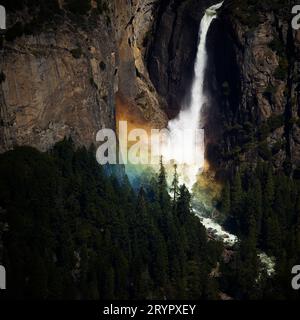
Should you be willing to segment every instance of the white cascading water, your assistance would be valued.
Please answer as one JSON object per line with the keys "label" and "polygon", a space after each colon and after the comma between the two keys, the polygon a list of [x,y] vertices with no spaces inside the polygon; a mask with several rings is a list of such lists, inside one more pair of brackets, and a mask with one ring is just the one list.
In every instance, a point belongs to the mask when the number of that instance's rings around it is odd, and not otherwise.
{"label": "white cascading water", "polygon": [[197,55],[194,69],[195,73],[191,93],[191,100],[189,106],[181,111],[179,115],[176,119],[170,121],[168,125],[169,133],[169,138],[168,145],[163,147],[162,154],[166,162],[174,161],[177,164],[181,182],[191,189],[197,180],[197,174],[201,172],[204,168],[205,160],[204,155],[205,151],[204,144],[204,132],[200,128],[204,126],[201,122],[201,112],[204,105],[207,101],[204,91],[205,72],[207,63],[207,53],[206,46],[207,34],[211,24],[217,15],[217,10],[222,7],[223,1],[207,9],[201,21],[199,33],[199,41]]}
{"label": "white cascading water", "polygon": [[[167,145],[164,145],[161,153],[167,163],[176,163],[178,167],[180,182],[185,184],[190,190],[197,181],[197,174],[204,170],[205,158],[204,131],[200,136],[200,140],[194,132],[203,126],[201,115],[202,107],[208,102],[204,92],[204,84],[207,61],[207,53],[206,46],[207,34],[212,22],[217,16],[217,10],[222,7],[224,1],[208,8],[205,13],[201,21],[199,33],[199,42],[197,55],[194,69],[195,75],[191,92],[191,100],[190,105],[182,110],[177,118],[170,121],[168,125],[169,133],[169,141]],[[215,237],[223,240],[227,245],[232,246],[239,240],[236,236],[224,230],[221,225],[216,222],[212,219],[204,216],[199,212],[194,209],[195,213],[199,218],[207,230]],[[259,259],[263,268],[270,277],[275,273],[275,262],[274,258],[268,256],[263,252],[259,254]],[[188,131],[188,134],[183,138],[182,136],[184,131]]]}
{"label": "white cascading water", "polygon": [[[176,119],[170,121],[168,125],[169,133],[169,143],[163,146],[162,154],[167,165],[174,162],[177,163],[180,183],[184,183],[190,190],[197,181],[197,175],[204,169],[205,159],[204,131],[200,129],[203,125],[201,117],[202,108],[208,102],[204,92],[205,73],[207,64],[207,54],[206,45],[207,35],[212,22],[217,16],[217,10],[221,8],[223,1],[208,8],[205,13],[201,21],[199,33],[199,41],[197,55],[194,70],[195,73],[191,91],[191,98],[189,106],[181,111],[179,115]],[[205,227],[215,236],[222,239],[228,244],[232,245],[237,241],[237,237],[227,232],[218,224],[211,219],[202,216],[201,212],[194,211]]]}

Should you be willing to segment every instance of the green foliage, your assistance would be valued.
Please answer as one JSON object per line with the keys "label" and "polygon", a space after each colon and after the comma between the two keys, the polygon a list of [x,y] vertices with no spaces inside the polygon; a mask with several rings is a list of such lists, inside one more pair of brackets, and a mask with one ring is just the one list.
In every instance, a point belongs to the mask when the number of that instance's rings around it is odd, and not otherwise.
{"label": "green foliage", "polygon": [[256,4],[257,3],[254,3],[250,0],[236,0],[231,3],[230,3],[233,14],[241,23],[247,26],[251,29],[257,27],[260,23],[259,11],[255,10]]}
{"label": "green foliage", "polygon": [[282,114],[278,115],[275,115],[268,118],[267,123],[268,126],[270,131],[272,132],[279,128],[281,128],[284,124],[284,115]]}
{"label": "green foliage", "polygon": [[251,29],[255,29],[259,24],[264,22],[263,17],[260,13],[263,12],[274,12],[275,14],[288,22],[290,21],[291,5],[289,1],[275,0],[266,0],[262,1],[254,0],[232,0],[228,2],[228,10],[230,10],[232,15],[236,17],[240,22],[247,26]]}
{"label": "green foliage", "polygon": [[177,165],[175,165],[174,168],[174,175],[170,190],[173,195],[173,203],[177,203],[176,202],[180,193],[179,190],[179,177],[177,171]]}
{"label": "green foliage", "polygon": [[161,208],[163,211],[167,211],[169,209],[170,197],[168,192],[168,188],[166,176],[166,172],[163,163],[163,157],[161,157],[160,162],[160,167],[158,177],[158,197]]}
{"label": "green foliage", "polygon": [[230,184],[227,182],[222,192],[221,201],[222,205],[221,210],[225,215],[229,215],[231,207],[230,189]]}
{"label": "green foliage", "polygon": [[275,131],[275,130],[284,126],[284,114],[279,114],[281,115],[274,115],[269,118],[261,124],[258,130],[258,138],[260,141],[264,141],[269,135],[271,133]]}
{"label": "green foliage", "polygon": [[[178,188],[175,174],[174,179],[176,194],[173,207],[168,192],[168,186],[165,179],[165,170],[162,163],[158,176],[149,181],[146,189],[140,189],[137,196],[125,176],[118,178],[106,175],[95,159],[95,149],[75,148],[71,140],[66,139],[59,143],[48,153],[42,153],[32,148],[23,147],[0,155],[0,234],[3,239],[3,264],[7,266],[9,287],[6,294],[11,298],[48,299],[157,299],[203,298],[217,297],[217,284],[208,275],[216,265],[222,250],[217,242],[212,241],[208,242],[205,229],[191,211],[190,204],[191,197],[186,187],[182,186]],[[7,224],[10,227],[6,231],[1,227]]]}
{"label": "green foliage", "polygon": [[[231,188],[231,203],[228,211],[228,197],[223,198],[221,206],[228,212],[228,226],[235,229],[241,240],[238,251],[229,264],[222,264],[221,269],[223,276],[221,280],[221,289],[238,299],[299,299],[298,293],[291,289],[290,280],[290,270],[300,258],[299,242],[300,232],[299,224],[300,184],[296,173],[294,180],[280,172],[274,172],[267,164],[259,164],[255,170],[247,170],[242,173],[237,173],[230,184]],[[275,257],[276,263],[276,272],[272,279],[260,272],[260,268],[257,257],[258,251],[264,251],[271,257]],[[238,210],[238,214],[232,215],[231,212]],[[254,279],[260,278],[259,283]]]}
{"label": "green foliage", "polygon": [[[279,152],[284,146],[284,142],[277,143],[273,146],[268,146],[266,139],[276,130],[285,126],[285,114],[279,114],[277,115],[273,115],[261,123],[258,127],[254,126],[251,122],[247,121],[242,124],[238,123],[226,127],[224,134],[226,139],[230,139],[231,143],[231,147],[230,151],[223,151],[222,156],[226,159],[236,159],[240,156],[240,161],[243,161],[243,153],[251,151],[256,149],[261,157],[266,160],[271,158],[271,156]],[[264,95],[271,100],[276,91],[276,88],[270,86],[266,90]]]}
{"label": "green foliage", "polygon": [[238,172],[235,176],[234,180],[231,187],[231,211],[233,216],[238,216],[241,210],[241,205],[243,198],[243,193],[242,186],[241,177],[239,173]]}

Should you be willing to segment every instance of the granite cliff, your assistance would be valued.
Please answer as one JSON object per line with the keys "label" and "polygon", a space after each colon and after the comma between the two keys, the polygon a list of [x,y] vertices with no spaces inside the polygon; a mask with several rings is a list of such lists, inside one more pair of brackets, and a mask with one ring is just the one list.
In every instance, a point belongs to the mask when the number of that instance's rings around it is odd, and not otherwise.
{"label": "granite cliff", "polygon": [[212,107],[208,113],[207,138],[209,145],[207,151],[209,157],[216,167],[231,168],[255,165],[259,161],[268,161],[277,169],[284,169],[287,174],[296,173],[299,165],[299,65],[300,33],[291,27],[293,1],[266,1],[262,3],[255,1],[232,1],[226,3],[220,16],[211,30],[210,53],[210,64],[208,88],[212,99]]}
{"label": "granite cliff", "polygon": [[161,127],[166,124],[166,117],[160,108],[160,99],[150,81],[144,64],[143,55],[145,48],[145,37],[153,22],[152,12],[155,2],[151,1],[113,1],[48,1],[37,3],[31,0],[20,3],[16,1],[4,3],[8,12],[8,29],[1,45],[1,83],[0,104],[1,108],[0,139],[0,150],[5,151],[17,145],[32,145],[44,151],[66,136],[71,136],[78,145],[89,145],[95,141],[96,132],[103,127],[114,128],[116,123],[116,107],[121,115],[129,113],[143,122],[149,122]]}
{"label": "granite cliff", "polygon": [[[196,52],[199,23],[205,9],[216,1],[204,0],[110,1],[73,1],[52,1],[35,6],[35,0],[29,0],[20,5],[19,1],[7,2],[8,16],[8,30],[1,46],[1,86],[0,99],[1,103],[0,144],[1,152],[18,145],[30,144],[44,151],[64,137],[71,135],[76,143],[87,145],[94,142],[96,132],[104,126],[114,128],[118,119],[125,119],[154,127],[164,127],[169,119],[177,115],[181,107],[189,98],[188,94],[191,83]],[[235,0],[225,2],[217,20],[212,25],[208,38],[209,65],[207,73],[207,92],[211,99],[205,110],[206,124],[207,157],[214,168],[221,171],[260,161],[270,161],[277,168],[282,168],[294,174],[300,164],[299,78],[299,57],[300,33],[291,28],[291,7],[295,2]]]}

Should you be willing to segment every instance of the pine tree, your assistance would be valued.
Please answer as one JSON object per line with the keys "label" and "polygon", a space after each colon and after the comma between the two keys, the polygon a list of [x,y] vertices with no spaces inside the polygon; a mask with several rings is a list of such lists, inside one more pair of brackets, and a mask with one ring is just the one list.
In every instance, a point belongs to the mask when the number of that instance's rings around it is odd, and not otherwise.
{"label": "pine tree", "polygon": [[233,185],[232,183],[231,198],[231,206],[233,214],[237,217],[241,210],[241,205],[243,198],[243,192],[241,178],[240,172],[237,172],[237,173],[234,178]]}
{"label": "pine tree", "polygon": [[191,206],[190,202],[191,200],[191,196],[189,191],[184,184],[180,188],[180,194],[177,203],[177,215],[181,223],[185,223],[189,219],[191,212]]}
{"label": "pine tree", "polygon": [[230,184],[228,181],[223,189],[222,193],[221,206],[222,213],[226,215],[226,216],[230,213],[231,205],[230,188]]}
{"label": "pine tree", "polygon": [[167,249],[166,244],[164,239],[158,230],[153,228],[152,233],[152,237],[150,236],[153,240],[151,244],[151,251],[152,249],[151,255],[152,259],[151,266],[151,274],[153,275],[153,279],[157,285],[163,287],[166,285],[167,279],[168,262]]}
{"label": "pine tree", "polygon": [[269,253],[273,256],[278,256],[281,246],[281,234],[279,225],[278,221],[278,217],[273,215],[274,216],[269,216],[267,220],[266,239],[266,246],[268,250]]}
{"label": "pine tree", "polygon": [[137,203],[135,218],[132,231],[135,235],[135,246],[137,251],[134,253],[140,257],[142,263],[146,263],[150,255],[149,252],[149,236],[151,221],[150,223],[150,218],[148,215],[148,207],[143,188],[141,188],[138,198]]}
{"label": "pine tree", "polygon": [[234,229],[237,234],[240,234],[241,230],[240,230],[242,222],[241,219],[241,214],[243,211],[242,205],[243,203],[243,192],[241,178],[240,172],[237,172],[235,176],[232,184],[231,193],[231,217],[233,218],[233,222],[232,224]]}
{"label": "pine tree", "polygon": [[274,185],[272,169],[270,168],[268,171],[266,183],[264,197],[265,205],[271,208],[273,204],[274,200]]}
{"label": "pine tree", "polygon": [[126,178],[117,180],[101,169],[94,157],[95,150],[82,148],[76,150],[71,141],[65,140],[53,148],[52,152],[44,154],[31,148],[21,148],[0,156],[0,203],[4,211],[0,209],[0,223],[8,223],[10,236],[3,237],[3,264],[9,266],[9,297],[24,298],[29,292],[31,297],[81,299],[105,299],[178,298],[188,298],[187,273],[188,261],[194,261],[197,266],[197,283],[194,287],[197,296],[202,296],[207,283],[208,271],[220,256],[221,251],[217,254],[207,249],[207,240],[205,231],[198,218],[194,217],[191,210],[191,195],[186,187],[182,186],[176,199],[176,210],[172,210],[166,179],[166,175],[162,162],[158,177],[153,174],[155,178],[146,190],[141,189],[137,196]]}
{"label": "pine tree", "polygon": [[254,196],[253,201],[254,203],[256,208],[255,212],[255,218],[257,226],[257,235],[259,235],[261,231],[262,210],[262,188],[259,179],[255,178],[255,179],[252,186],[253,190],[253,194]]}
{"label": "pine tree", "polygon": [[114,299],[115,297],[115,284],[114,286],[115,280],[115,276],[114,269],[110,266],[108,266],[103,275],[104,284],[103,289],[103,298],[108,300],[109,299]]}
{"label": "pine tree", "polygon": [[172,182],[170,191],[172,192],[173,196],[173,205],[175,205],[179,195],[180,194],[179,189],[179,179],[177,170],[177,166],[175,163],[174,168],[174,173],[173,180]]}
{"label": "pine tree", "polygon": [[202,293],[203,295],[203,288],[204,284],[202,281],[201,276],[201,269],[199,263],[196,261],[192,260],[188,262],[187,267],[187,280],[188,298],[191,299],[199,300],[203,298]]}
{"label": "pine tree", "polygon": [[158,177],[158,189],[159,201],[161,208],[165,214],[165,212],[167,212],[170,206],[170,198],[168,192],[168,187],[167,183],[166,174],[165,168],[163,164],[163,158],[161,155],[160,162],[160,167]]}

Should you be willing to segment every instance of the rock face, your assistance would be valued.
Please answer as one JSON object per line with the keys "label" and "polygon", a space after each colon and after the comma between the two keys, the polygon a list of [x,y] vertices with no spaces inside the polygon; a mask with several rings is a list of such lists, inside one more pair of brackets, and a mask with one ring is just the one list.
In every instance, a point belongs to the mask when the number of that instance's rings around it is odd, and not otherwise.
{"label": "rock face", "polygon": [[[38,31],[30,30],[3,42],[2,55],[0,66],[3,77],[1,84],[1,136],[0,145],[1,151],[9,149],[16,145],[32,145],[44,151],[66,136],[71,136],[76,143],[88,145],[94,141],[96,132],[104,126],[114,127],[114,95],[116,90],[117,78],[115,74],[116,64],[116,48],[111,25],[107,23],[106,16],[98,14],[88,18],[81,17],[82,21],[75,21],[75,16],[63,16],[63,12],[55,13],[55,21],[39,27]],[[16,21],[21,21],[24,26],[28,26],[31,20],[40,15],[40,11],[28,14],[25,7],[21,12],[8,12],[8,28],[15,25]]]}
{"label": "rock face", "polygon": [[129,4],[125,1],[95,1],[81,0],[77,2],[87,5],[78,12],[69,12],[66,1],[52,1],[46,12],[54,18],[50,20],[46,19],[43,5],[37,8],[30,7],[30,0],[25,6],[17,7],[8,4],[8,27],[6,38],[2,43],[0,66],[1,77],[0,98],[1,121],[0,126],[0,152],[7,150],[17,145],[32,145],[44,151],[66,136],[71,136],[78,145],[88,145],[94,142],[97,131],[104,127],[115,128],[116,118],[116,96],[125,101],[117,112],[124,113],[123,107],[131,108],[130,114],[134,114],[145,122],[154,122],[159,128],[166,124],[166,117],[160,108],[159,98],[149,79],[143,60],[143,53],[145,46],[145,36],[153,22],[152,10],[156,1],[133,1]]}
{"label": "rock face", "polygon": [[299,141],[299,31],[294,31],[291,27],[291,8],[293,4],[288,1],[286,3],[276,1],[271,4],[254,3],[243,6],[236,1],[225,4],[219,19],[213,24],[209,43],[210,59],[208,76],[210,81],[208,87],[210,93],[213,98],[207,124],[208,157],[216,168],[233,168],[244,165],[249,166],[254,165],[259,161],[269,161],[275,168],[283,169],[289,174],[300,165]]}
{"label": "rock face", "polygon": [[[104,127],[115,128],[117,119],[128,120],[138,125],[159,128],[166,126],[168,119],[175,117],[188,100],[196,54],[199,25],[205,9],[218,1],[204,0],[135,0],[131,1],[79,0],[80,7],[73,8],[67,5],[72,0],[40,2],[47,3],[46,15],[44,6],[34,9],[27,7],[32,0],[26,0],[27,6],[14,10],[8,3],[8,31],[1,47],[0,74],[0,121],[0,151],[5,151],[16,145],[30,144],[44,151],[65,136],[72,136],[76,143],[87,145],[95,141],[95,132]],[[207,74],[206,89],[210,99],[209,105],[205,108],[207,157],[213,168],[220,172],[229,171],[244,164],[248,166],[261,160],[271,162],[275,168],[282,169],[291,174],[300,167],[300,110],[299,106],[300,74],[300,33],[291,28],[291,6],[297,1],[225,1],[218,18],[213,22],[208,37],[209,60]]]}
{"label": "rock face", "polygon": [[132,1],[128,4],[121,0],[116,0],[115,4],[116,34],[117,44],[119,55],[119,68],[118,72],[119,80],[119,85],[117,98],[117,114],[119,119],[131,120],[140,125],[150,126],[154,128],[161,128],[166,126],[167,122],[166,114],[162,111],[163,101],[157,93],[149,77],[148,71],[144,58],[148,43],[150,39],[156,11],[159,1],[146,0],[142,1]]}

